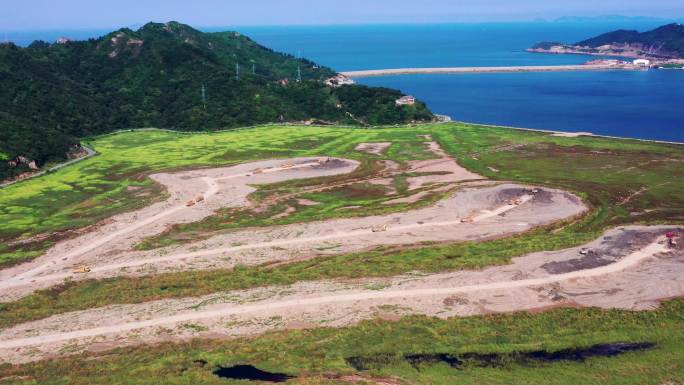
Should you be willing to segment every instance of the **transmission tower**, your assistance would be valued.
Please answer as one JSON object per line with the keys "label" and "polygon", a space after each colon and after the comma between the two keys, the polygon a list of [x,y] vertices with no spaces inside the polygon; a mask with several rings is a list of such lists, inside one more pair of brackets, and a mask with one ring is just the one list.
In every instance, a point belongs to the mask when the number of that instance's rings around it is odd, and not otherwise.
{"label": "transmission tower", "polygon": [[236,63],[236,80],[238,80],[239,82],[240,76],[240,67],[239,63]]}
{"label": "transmission tower", "polygon": [[302,78],[301,73],[301,68],[298,64],[297,73],[297,82],[301,82]]}
{"label": "transmission tower", "polygon": [[202,99],[203,107],[205,111],[206,109],[206,88],[204,84],[203,84],[201,89]]}

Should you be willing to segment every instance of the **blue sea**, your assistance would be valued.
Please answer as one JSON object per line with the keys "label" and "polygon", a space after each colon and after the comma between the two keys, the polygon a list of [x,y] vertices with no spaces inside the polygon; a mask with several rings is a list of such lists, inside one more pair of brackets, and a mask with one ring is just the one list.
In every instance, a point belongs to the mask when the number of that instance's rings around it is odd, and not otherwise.
{"label": "blue sea", "polygon": [[[438,75],[410,75],[359,79],[362,84],[397,88],[426,102],[434,112],[451,116],[454,120],[501,125],[565,131],[586,131],[604,135],[684,142],[684,70],[651,70],[635,72],[572,72]],[[244,27],[204,28],[205,31],[236,30],[273,49],[308,58],[339,71],[411,67],[550,65],[583,63],[594,58],[582,55],[555,55],[527,53],[524,49],[540,41],[576,42],[618,28],[646,30],[658,27],[653,23],[583,23],[536,22],[528,23],[308,26]],[[9,38],[24,46],[34,39],[53,40],[62,35],[78,38],[97,37],[107,31],[43,31],[34,33],[10,34]]]}

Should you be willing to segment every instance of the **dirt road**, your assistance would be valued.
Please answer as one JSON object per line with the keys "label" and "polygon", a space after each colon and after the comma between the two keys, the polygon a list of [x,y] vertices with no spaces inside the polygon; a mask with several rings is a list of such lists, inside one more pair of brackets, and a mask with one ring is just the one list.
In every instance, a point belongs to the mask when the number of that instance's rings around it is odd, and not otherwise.
{"label": "dirt road", "polygon": [[112,325],[64,332],[45,334],[29,337],[0,340],[0,349],[13,349],[113,334],[118,334],[160,326],[172,326],[180,323],[266,312],[270,314],[286,309],[290,312],[297,312],[301,309],[334,305],[338,307],[354,308],[365,302],[440,296],[450,296],[471,293],[480,293],[490,291],[542,286],[580,279],[586,279],[618,273],[631,268],[644,261],[668,250],[663,237],[658,237],[656,240],[624,257],[617,262],[594,268],[534,278],[482,283],[455,287],[443,287],[403,289],[393,289],[377,291],[365,291],[286,300],[244,305],[236,305],[232,304],[209,310],[192,311],[168,316],[155,317],[141,321],[119,323]]}
{"label": "dirt road", "polygon": [[[216,172],[211,175],[195,175],[193,179],[202,182],[203,187],[187,183],[189,173],[175,173],[174,183],[165,184],[173,197],[163,204],[144,209],[132,214],[123,214],[116,217],[113,225],[105,226],[92,234],[87,234],[77,239],[63,242],[44,256],[32,262],[3,270],[0,274],[0,291],[32,283],[32,279],[49,269],[53,270],[64,265],[69,266],[73,260],[90,252],[112,245],[121,248],[123,238],[135,232],[136,236],[128,239],[130,244],[144,236],[154,234],[167,225],[196,219],[211,214],[215,209],[234,202],[244,200],[247,194],[254,189],[247,186],[247,182],[255,183],[284,180],[295,178],[317,177],[349,172],[358,166],[357,162],[344,160],[335,168],[322,168],[319,159],[304,158],[289,160],[287,167],[275,166],[286,161],[257,162],[252,165],[243,165],[231,168],[237,172],[226,174]],[[212,200],[220,191],[220,183],[235,179],[244,179],[240,184],[244,193],[233,196],[229,202],[219,202],[211,207]],[[202,196],[202,200],[190,206],[186,203],[189,199],[195,201],[197,196]],[[306,175],[292,175],[299,170],[308,170]],[[283,174],[285,178],[268,178],[272,174]],[[169,174],[160,174],[163,180],[168,180]],[[57,279],[61,279],[74,274],[63,274]],[[188,191],[181,191],[186,186],[192,186]],[[199,209],[204,212],[197,215]],[[210,207],[207,211],[200,209]]]}

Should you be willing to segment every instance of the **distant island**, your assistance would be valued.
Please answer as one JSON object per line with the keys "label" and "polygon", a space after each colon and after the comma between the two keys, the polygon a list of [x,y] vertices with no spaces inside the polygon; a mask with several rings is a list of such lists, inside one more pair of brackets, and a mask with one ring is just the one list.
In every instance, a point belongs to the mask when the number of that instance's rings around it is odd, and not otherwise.
{"label": "distant island", "polygon": [[563,54],[581,54],[649,59],[663,62],[674,60],[684,59],[684,24],[672,23],[644,33],[633,30],[619,30],[607,33],[582,41],[572,44],[568,44],[557,42],[541,42],[528,49],[528,52]]}
{"label": "distant island", "polygon": [[64,37],[53,43],[37,41],[24,49],[8,42],[0,46],[0,181],[35,172],[46,164],[81,156],[87,152],[78,145],[81,138],[122,129],[152,127],[191,131],[227,129],[265,123],[285,122],[330,124],[337,123],[363,126],[432,121],[435,117],[420,100],[409,104],[396,103],[405,95],[396,90],[357,85],[335,71],[305,59],[273,51],[236,32],[204,33],[178,22],[146,24],[136,31],[126,28],[115,31],[97,39],[76,42]]}

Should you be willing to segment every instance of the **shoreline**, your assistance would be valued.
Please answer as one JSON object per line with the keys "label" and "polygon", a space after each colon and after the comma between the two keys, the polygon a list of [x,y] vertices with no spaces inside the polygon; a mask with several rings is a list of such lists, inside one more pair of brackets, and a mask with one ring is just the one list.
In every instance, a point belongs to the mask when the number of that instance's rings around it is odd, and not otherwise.
{"label": "shoreline", "polygon": [[341,72],[339,73],[350,78],[360,78],[399,75],[430,74],[459,74],[482,73],[506,73],[529,72],[553,72],[576,71],[606,71],[617,70],[626,71],[645,70],[646,68],[630,65],[619,65],[599,64],[595,65],[580,64],[576,65],[535,66],[513,66],[491,67],[446,67],[424,68],[407,68],[387,69],[348,71]]}
{"label": "shoreline", "polygon": [[490,127],[523,131],[537,132],[556,135],[560,137],[580,137],[599,138],[625,140],[632,140],[642,142],[673,145],[684,146],[684,142],[668,141],[652,139],[648,139],[627,137],[613,136],[600,134],[596,134],[591,132],[563,131],[543,129],[519,127],[493,124],[470,122],[454,120],[448,123],[456,123],[477,126]]}

